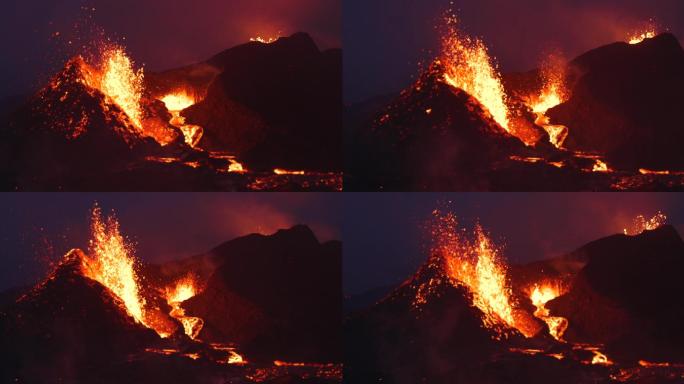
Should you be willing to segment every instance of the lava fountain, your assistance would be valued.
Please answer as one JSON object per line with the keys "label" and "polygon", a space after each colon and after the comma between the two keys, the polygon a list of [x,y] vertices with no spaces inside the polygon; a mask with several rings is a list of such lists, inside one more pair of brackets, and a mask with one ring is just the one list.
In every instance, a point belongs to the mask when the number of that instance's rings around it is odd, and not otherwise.
{"label": "lava fountain", "polygon": [[492,116],[497,123],[505,130],[510,133],[509,122],[509,112],[506,102],[506,95],[498,72],[490,57],[486,46],[482,40],[465,35],[457,27],[457,18],[452,16],[446,19],[447,31],[442,40],[442,53],[440,61],[444,66],[444,81],[451,86],[461,89],[477,99]]}
{"label": "lava fountain", "polygon": [[138,279],[135,269],[135,261],[131,254],[131,248],[120,233],[119,225],[114,216],[109,216],[105,222],[102,218],[100,208],[96,205],[92,211],[92,221],[91,226],[92,238],[90,242],[90,254],[82,260],[82,265],[85,276],[97,281],[109,289],[124,302],[126,311],[139,323],[145,324],[144,306],[145,302],[141,297],[139,292]]}
{"label": "lava fountain", "polygon": [[439,211],[434,211],[435,223],[432,233],[435,243],[433,247],[433,254],[440,255],[443,261],[445,273],[453,285],[466,287],[472,296],[472,304],[483,312],[483,322],[486,327],[495,331],[499,338],[506,335],[509,330],[516,329],[526,335],[530,335],[525,326],[524,322],[516,319],[512,291],[507,278],[507,266],[500,256],[500,252],[485,233],[481,226],[477,225],[472,236],[468,236],[464,230],[459,228],[456,217],[451,213],[443,214]]}
{"label": "lava fountain", "polygon": [[647,220],[643,215],[638,215],[633,221],[630,227],[622,229],[625,235],[633,236],[638,235],[648,230],[654,230],[665,224],[667,221],[667,216],[661,212],[659,210],[654,216]]}

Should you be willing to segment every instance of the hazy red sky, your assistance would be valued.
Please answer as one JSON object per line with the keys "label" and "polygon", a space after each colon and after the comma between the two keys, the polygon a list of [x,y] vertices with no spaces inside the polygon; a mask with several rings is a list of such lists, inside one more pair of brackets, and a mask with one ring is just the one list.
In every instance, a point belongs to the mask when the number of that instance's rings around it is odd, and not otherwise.
{"label": "hazy red sky", "polygon": [[[300,31],[309,33],[322,48],[341,47],[341,0],[116,0],[10,0],[3,2],[3,11],[0,15],[0,39],[3,53],[0,57],[0,80],[3,84],[0,96],[10,95],[38,85],[39,75],[45,76],[63,63],[65,56],[77,52],[78,38],[84,42],[94,37],[91,26],[96,25],[104,29],[107,35],[119,39],[126,38],[125,43],[135,59],[152,70],[166,69],[206,59],[216,53],[243,42],[256,35],[287,35]],[[56,32],[60,32],[59,39],[52,36]],[[68,43],[72,39],[71,49]]]}

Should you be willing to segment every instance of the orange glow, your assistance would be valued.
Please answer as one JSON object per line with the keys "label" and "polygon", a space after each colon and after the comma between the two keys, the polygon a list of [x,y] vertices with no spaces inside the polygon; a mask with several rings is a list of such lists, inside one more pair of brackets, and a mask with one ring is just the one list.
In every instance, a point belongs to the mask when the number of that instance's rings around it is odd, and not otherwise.
{"label": "orange glow", "polygon": [[197,294],[197,290],[195,281],[190,275],[176,282],[174,286],[166,288],[166,298],[167,302],[172,309],[170,313],[170,316],[180,321],[183,326],[185,334],[192,339],[196,339],[204,324],[203,320],[198,317],[185,316],[185,311],[182,307],[182,303]]}
{"label": "orange glow", "polygon": [[134,70],[132,61],[126,54],[123,48],[116,46],[105,51],[103,55],[104,64],[100,87],[101,91],[108,96],[118,105],[119,105],[135,124],[138,128],[142,130],[142,112],[140,104],[143,88],[143,69]]}
{"label": "orange glow", "polygon": [[636,33],[630,36],[628,39],[629,44],[638,44],[644,41],[644,40],[652,38],[656,36],[656,32],[655,29],[649,29],[649,30]]}
{"label": "orange glow", "polygon": [[244,359],[241,355],[236,352],[234,347],[229,346],[217,343],[211,343],[210,345],[212,349],[219,351],[227,352],[227,358],[221,362],[233,365],[242,365],[247,364],[247,360]]}
{"label": "orange glow", "polygon": [[266,44],[269,44],[274,42],[278,40],[279,38],[279,36],[273,37],[265,37],[257,36],[255,37],[250,37],[249,41],[252,42],[258,42]]}
{"label": "orange glow", "polygon": [[442,41],[442,56],[440,61],[444,64],[444,81],[453,87],[461,89],[477,99],[492,116],[497,123],[505,130],[511,133],[509,126],[509,112],[506,102],[506,95],[499,74],[490,57],[487,48],[482,40],[465,35],[457,27],[457,20],[454,16],[446,19],[448,30]]}
{"label": "orange glow", "polygon": [[139,323],[144,323],[144,317],[143,312],[144,300],[140,297],[138,289],[138,278],[134,268],[135,260],[130,254],[130,248],[119,231],[119,224],[113,216],[108,217],[106,223],[102,220],[100,207],[95,206],[92,211],[92,222],[91,226],[92,238],[90,242],[91,254],[83,260],[83,271],[86,276],[101,283],[108,288],[124,302],[126,311]]}
{"label": "orange glow", "polygon": [[638,364],[643,367],[667,367],[672,366],[672,364],[667,362],[649,362],[644,360],[640,360],[639,359]]}
{"label": "orange glow", "polygon": [[305,173],[305,171],[301,170],[286,170],[277,168],[272,171],[277,175],[304,175]]}
{"label": "orange glow", "polygon": [[638,235],[648,230],[654,230],[665,224],[667,221],[667,216],[661,212],[659,210],[654,216],[647,220],[643,215],[638,215],[633,221],[631,227],[623,229],[623,234],[633,236]]}
{"label": "orange glow", "polygon": [[547,302],[563,294],[560,284],[555,284],[548,283],[540,285],[535,284],[530,293],[530,299],[533,305],[537,308],[534,313],[534,316],[546,322],[550,335],[559,341],[563,341],[562,338],[563,334],[568,327],[568,323],[567,319],[562,317],[550,316],[550,311],[544,306]]}
{"label": "orange glow", "polygon": [[592,169],[593,172],[612,172],[612,171],[604,161],[597,159],[596,159]]}
{"label": "orange glow", "polygon": [[449,213],[445,214],[435,211],[436,224],[433,230],[433,235],[436,242],[432,252],[442,257],[446,274],[452,284],[466,287],[472,295],[472,304],[483,312],[483,324],[496,332],[498,337],[504,336],[509,329],[517,329],[523,333],[524,328],[515,323],[512,292],[507,280],[507,268],[497,249],[478,224],[475,228],[472,240],[467,237],[465,231],[459,228],[455,215]]}
{"label": "orange glow", "polygon": [[591,364],[606,365],[612,365],[613,363],[606,355],[597,350],[593,350],[594,355],[592,359]]}
{"label": "orange glow", "polygon": [[165,105],[172,116],[169,122],[172,125],[180,129],[184,136],[185,143],[194,148],[198,144],[202,137],[203,133],[203,128],[200,126],[185,123],[185,117],[181,116],[181,111],[196,103],[196,99],[185,91],[181,90],[165,95],[160,99]]}
{"label": "orange glow", "polygon": [[564,81],[565,73],[565,64],[562,58],[557,55],[551,55],[542,65],[541,70],[541,74],[543,85],[539,94],[531,97],[528,105],[536,115],[535,123],[545,129],[548,133],[550,142],[560,149],[568,134],[568,130],[566,126],[550,124],[550,119],[545,115],[548,110],[566,101],[568,97]]}

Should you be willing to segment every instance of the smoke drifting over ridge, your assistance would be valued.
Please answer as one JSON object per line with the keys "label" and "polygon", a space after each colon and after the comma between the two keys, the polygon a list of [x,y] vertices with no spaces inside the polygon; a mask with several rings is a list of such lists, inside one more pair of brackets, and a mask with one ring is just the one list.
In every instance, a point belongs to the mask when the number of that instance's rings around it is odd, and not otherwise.
{"label": "smoke drifting over ridge", "polygon": [[577,1],[557,0],[552,1],[528,0],[513,2],[502,0],[464,1],[430,0],[426,1],[404,0],[378,0],[369,2],[354,0],[343,3],[345,55],[345,99],[349,102],[359,101],[375,95],[397,91],[408,84],[417,71],[417,63],[433,57],[430,53],[438,51],[439,39],[435,29],[445,11],[451,8],[458,14],[463,29],[470,34],[482,37],[499,63],[503,72],[524,71],[537,67],[541,56],[553,49],[561,49],[569,59],[600,45],[623,40],[632,31],[652,19],[664,30],[669,30],[681,39],[684,34],[684,2],[673,0],[653,2],[642,0],[581,0]]}

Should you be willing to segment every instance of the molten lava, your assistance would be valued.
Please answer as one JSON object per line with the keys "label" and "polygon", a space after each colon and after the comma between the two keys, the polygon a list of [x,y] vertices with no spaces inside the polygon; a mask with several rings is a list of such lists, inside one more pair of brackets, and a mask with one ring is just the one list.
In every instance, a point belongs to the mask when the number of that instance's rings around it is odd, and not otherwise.
{"label": "molten lava", "polygon": [[631,227],[622,229],[625,235],[633,236],[638,235],[648,230],[654,230],[665,224],[667,221],[667,216],[661,212],[659,210],[654,216],[647,220],[643,215],[638,215],[633,221]]}
{"label": "molten lava", "polygon": [[550,124],[550,121],[546,114],[549,109],[554,107],[567,100],[567,92],[564,81],[565,75],[565,64],[560,55],[552,55],[542,64],[541,75],[544,84],[539,94],[530,98],[529,106],[536,116],[535,124],[544,128],[548,133],[550,142],[558,148],[561,148],[568,134],[568,130],[566,126]]}
{"label": "molten lava", "polygon": [[196,284],[194,280],[191,276],[178,280],[175,285],[166,289],[166,298],[167,302],[172,309],[170,313],[170,316],[180,321],[183,326],[185,334],[192,339],[196,339],[204,324],[203,320],[198,317],[185,316],[185,311],[182,307],[182,303],[197,294]]}
{"label": "molten lava", "polygon": [[189,124],[185,124],[185,117],[181,116],[181,111],[196,103],[196,99],[185,91],[178,91],[165,95],[160,99],[165,105],[168,111],[171,113],[172,117],[169,123],[174,126],[180,129],[184,136],[185,141],[189,146],[194,147],[198,144],[203,134],[203,130],[201,126]]}
{"label": "molten lava", "polygon": [[276,168],[276,169],[273,170],[274,174],[279,175],[304,175],[305,173],[305,171],[301,170],[288,170]]}
{"label": "molten lava", "polygon": [[483,41],[463,34],[457,27],[457,19],[449,16],[446,21],[448,30],[442,40],[442,54],[440,62],[444,64],[444,79],[446,83],[456,88],[461,89],[477,99],[492,116],[497,123],[505,130],[511,133],[509,126],[509,112],[506,102],[506,95],[499,74],[490,57]]}
{"label": "molten lava", "polygon": [[[105,222],[102,218],[100,207],[94,206],[92,213],[92,222],[91,226],[92,236],[90,243],[90,255],[86,256],[82,261],[83,272],[85,276],[97,281],[109,289],[124,302],[126,312],[134,318],[136,322],[140,323],[150,328],[153,321],[152,316],[145,311],[145,302],[139,291],[139,280],[135,268],[135,259],[131,256],[132,250],[119,231],[119,225],[114,216],[109,216]],[[167,333],[158,331],[160,335]]]}
{"label": "molten lava", "polygon": [[569,324],[566,318],[553,316],[550,315],[550,311],[544,306],[547,302],[563,294],[560,284],[548,284],[537,285],[535,284],[530,293],[530,299],[533,305],[537,308],[534,313],[534,316],[542,320],[547,324],[550,335],[559,341],[563,341],[562,337]]}
{"label": "molten lava", "polygon": [[592,169],[593,172],[612,172],[612,171],[604,161],[597,159],[596,159]]}
{"label": "molten lava", "polygon": [[498,337],[504,336],[511,329],[517,329],[523,333],[523,327],[519,327],[514,316],[512,292],[507,280],[507,269],[496,248],[480,226],[476,226],[473,238],[469,239],[464,230],[459,228],[456,217],[450,213],[444,214],[435,210],[436,223],[432,234],[435,241],[433,253],[441,256],[444,263],[444,269],[452,284],[466,287],[472,295],[472,304],[482,311],[484,325],[497,333]]}
{"label": "molten lava", "polygon": [[265,37],[257,36],[255,37],[250,37],[249,41],[252,42],[258,42],[266,44],[269,44],[274,42],[278,40],[279,38],[279,36],[273,37]]}
{"label": "molten lava", "polygon": [[629,44],[638,44],[644,41],[644,40],[652,38],[656,36],[656,32],[655,29],[649,29],[649,30],[636,33],[629,37],[628,40]]}

